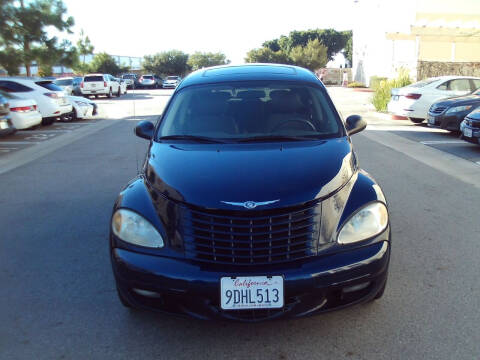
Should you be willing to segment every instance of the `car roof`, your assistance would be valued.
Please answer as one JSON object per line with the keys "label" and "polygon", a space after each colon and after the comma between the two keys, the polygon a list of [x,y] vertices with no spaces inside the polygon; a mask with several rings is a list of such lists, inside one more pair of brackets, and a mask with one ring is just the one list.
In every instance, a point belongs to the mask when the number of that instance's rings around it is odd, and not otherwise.
{"label": "car roof", "polygon": [[319,85],[320,81],[311,71],[300,67],[289,65],[270,64],[252,63],[253,64],[219,66],[198,70],[187,76],[181,83],[177,90],[191,85],[219,83],[235,81],[264,80],[276,80],[297,81],[308,82]]}

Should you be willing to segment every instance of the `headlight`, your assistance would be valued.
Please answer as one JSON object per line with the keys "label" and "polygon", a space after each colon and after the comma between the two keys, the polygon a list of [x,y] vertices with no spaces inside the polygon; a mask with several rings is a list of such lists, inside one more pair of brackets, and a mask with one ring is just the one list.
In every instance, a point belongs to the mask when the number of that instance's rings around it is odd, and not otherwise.
{"label": "headlight", "polygon": [[379,234],[387,228],[388,220],[388,212],[386,207],[383,203],[375,202],[364,207],[346,222],[341,229],[337,239],[338,243],[343,244],[348,244],[364,240]]}
{"label": "headlight", "polygon": [[456,113],[466,111],[472,108],[472,105],[467,105],[465,106],[461,106],[453,107],[447,110],[446,114]]}
{"label": "headlight", "polygon": [[135,212],[125,209],[118,209],[112,217],[112,230],[114,234],[122,240],[129,243],[141,246],[155,248],[160,248],[164,247],[164,242],[162,237],[150,222]]}

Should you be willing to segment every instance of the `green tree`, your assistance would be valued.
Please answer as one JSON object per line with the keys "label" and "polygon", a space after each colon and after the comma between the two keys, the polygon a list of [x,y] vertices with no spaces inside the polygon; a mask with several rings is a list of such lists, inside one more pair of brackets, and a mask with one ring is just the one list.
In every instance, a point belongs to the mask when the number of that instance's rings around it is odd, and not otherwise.
{"label": "green tree", "polygon": [[172,50],[163,52],[152,55],[148,55],[144,57],[143,66],[144,70],[151,73],[158,75],[180,75],[182,76],[189,71],[188,60],[188,54],[182,52],[177,50]]}
{"label": "green tree", "polygon": [[28,1],[24,0],[0,0],[0,47],[2,66],[9,67],[16,61],[9,56],[16,56],[19,63],[24,65],[27,72],[27,76],[31,76],[31,66],[32,62],[45,55],[44,51],[52,51],[52,47],[57,43],[55,39],[47,34],[47,28],[53,27],[60,31],[64,31],[71,33],[70,28],[74,25],[74,21],[72,17],[64,18],[66,11],[66,7],[61,0],[32,0]]}
{"label": "green tree", "polygon": [[352,31],[337,31],[333,29],[311,29],[313,30],[299,31],[294,31],[290,32],[289,36],[282,36],[278,39],[270,40],[263,43],[263,46],[275,51],[282,50],[289,55],[291,50],[298,46],[306,47],[308,42],[317,39],[327,48],[327,56],[330,61],[335,54],[339,52],[345,48],[348,40],[352,37]]}
{"label": "green tree", "polygon": [[88,36],[85,36],[83,29],[82,29],[80,33],[80,37],[77,43],[78,54],[83,57],[82,58],[82,64],[85,65],[85,59],[86,55],[88,55],[93,54],[94,48]]}
{"label": "green tree", "polygon": [[113,57],[106,53],[102,52],[95,55],[92,61],[89,66],[89,71],[97,73],[105,73],[115,75],[117,75],[128,70],[127,68],[118,65]]}
{"label": "green tree", "polygon": [[251,63],[271,63],[290,64],[291,61],[288,55],[282,50],[278,51],[274,51],[266,47],[262,47],[264,48],[254,49],[248,52],[244,62]]}
{"label": "green tree", "polygon": [[53,38],[45,43],[38,51],[37,62],[39,66],[39,76],[51,76],[53,72],[53,66],[58,65],[73,68],[78,62],[78,56],[76,48],[72,46],[71,42],[67,40],[63,40],[60,44],[57,44],[57,39]]}
{"label": "green tree", "polygon": [[328,60],[327,53],[327,48],[317,39],[311,40],[304,46],[299,45],[293,48],[290,53],[290,57],[293,63],[296,65],[309,69],[313,71],[320,68],[325,66]]}
{"label": "green tree", "polygon": [[200,52],[196,52],[193,54],[189,55],[187,63],[190,68],[195,71],[196,70],[207,67],[219,65],[225,65],[231,62],[225,58],[227,57],[222,53],[213,53],[209,52],[205,53]]}
{"label": "green tree", "polygon": [[350,36],[346,43],[343,53],[345,57],[348,61],[350,65],[353,63],[352,58],[353,46],[352,42],[352,37]]}

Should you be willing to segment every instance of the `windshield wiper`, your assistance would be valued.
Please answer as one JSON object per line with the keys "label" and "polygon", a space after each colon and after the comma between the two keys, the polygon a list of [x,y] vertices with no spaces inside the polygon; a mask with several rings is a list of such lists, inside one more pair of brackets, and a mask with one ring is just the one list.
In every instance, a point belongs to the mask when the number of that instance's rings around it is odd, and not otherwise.
{"label": "windshield wiper", "polygon": [[234,139],[239,142],[252,142],[273,141],[297,141],[314,140],[319,139],[314,137],[296,136],[271,135],[269,136],[257,136],[245,138],[238,139]]}
{"label": "windshield wiper", "polygon": [[213,143],[223,143],[225,142],[218,139],[208,137],[191,135],[166,135],[168,136],[163,136],[158,138],[158,140],[162,141],[163,140],[191,140],[196,142]]}

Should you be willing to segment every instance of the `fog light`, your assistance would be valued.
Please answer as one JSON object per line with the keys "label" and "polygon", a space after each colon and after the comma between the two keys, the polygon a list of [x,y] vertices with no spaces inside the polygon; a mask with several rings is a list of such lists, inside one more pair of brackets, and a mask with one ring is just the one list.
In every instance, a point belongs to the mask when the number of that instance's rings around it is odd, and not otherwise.
{"label": "fog light", "polygon": [[159,293],[151,291],[141,289],[133,288],[132,290],[136,293],[142,296],[153,298],[160,298],[161,296]]}
{"label": "fog light", "polygon": [[364,282],[366,283],[362,283],[355,285],[343,288],[342,291],[344,293],[349,293],[362,290],[369,286],[372,283],[370,282]]}

